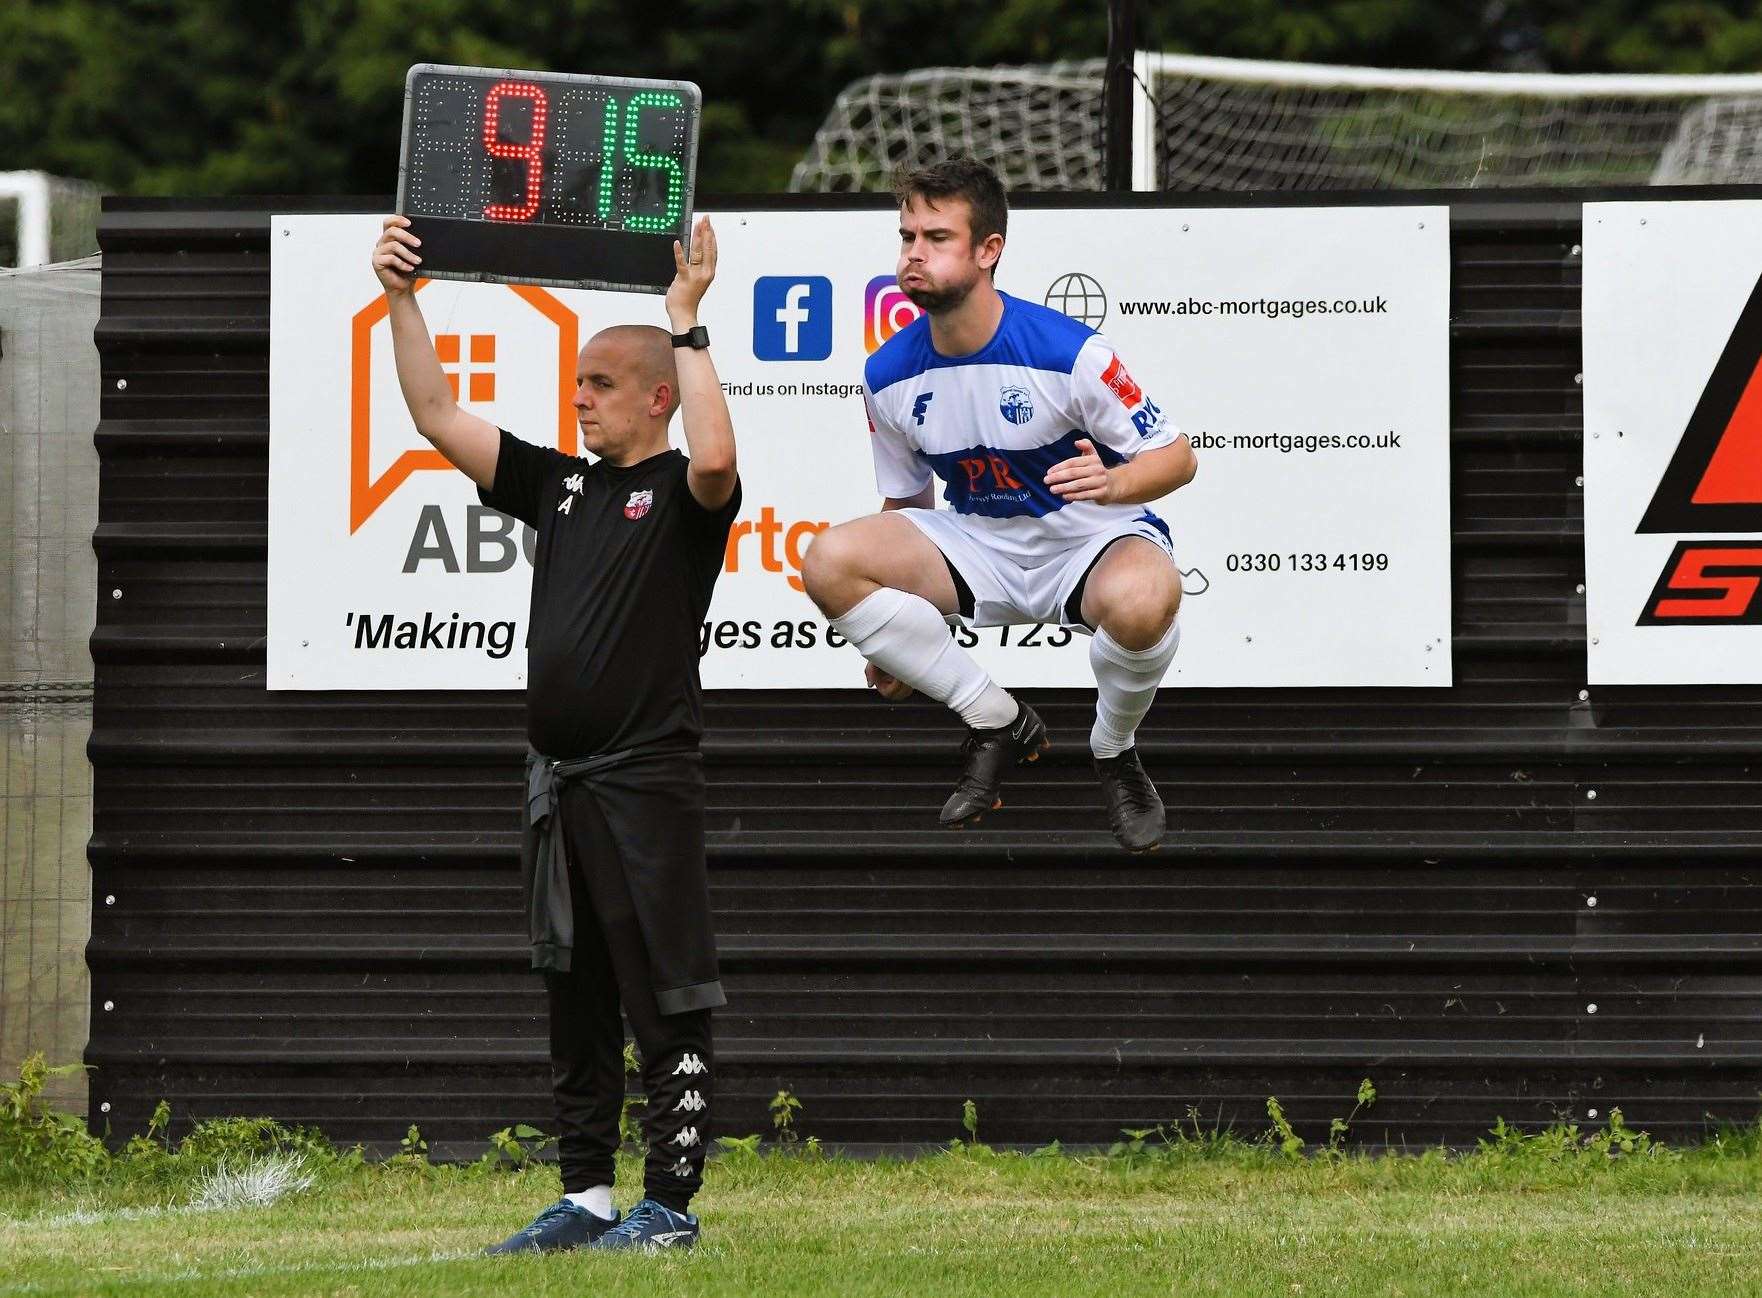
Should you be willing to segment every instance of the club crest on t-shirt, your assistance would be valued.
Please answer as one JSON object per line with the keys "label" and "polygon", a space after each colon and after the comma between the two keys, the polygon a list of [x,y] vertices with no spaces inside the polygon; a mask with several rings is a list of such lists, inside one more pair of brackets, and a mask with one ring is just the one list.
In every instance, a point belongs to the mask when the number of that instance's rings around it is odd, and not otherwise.
{"label": "club crest on t-shirt", "polygon": [[1004,418],[1011,423],[1019,426],[1027,423],[1033,418],[1034,409],[1030,395],[1027,389],[1020,386],[1008,385],[1001,388],[999,409]]}
{"label": "club crest on t-shirt", "polygon": [[647,514],[653,505],[654,495],[653,490],[641,490],[632,492],[623,509],[624,516],[631,520],[638,520]]}

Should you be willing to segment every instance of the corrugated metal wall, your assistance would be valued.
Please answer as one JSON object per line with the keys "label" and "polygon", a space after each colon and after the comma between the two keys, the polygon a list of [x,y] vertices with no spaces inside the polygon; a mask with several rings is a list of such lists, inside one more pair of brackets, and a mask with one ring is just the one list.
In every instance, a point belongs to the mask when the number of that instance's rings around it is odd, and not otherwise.
{"label": "corrugated metal wall", "polygon": [[[1696,1138],[1709,1118],[1754,1118],[1762,1063],[1762,689],[1584,689],[1578,205],[1584,194],[1453,199],[1453,486],[1456,686],[1448,691],[1169,691],[1142,740],[1171,809],[1171,841],[1148,862],[1118,853],[1107,836],[1084,760],[1089,704],[1072,691],[1032,696],[1067,742],[1024,779],[1007,812],[959,838],[934,827],[959,735],[940,710],[837,693],[726,693],[710,700],[711,876],[732,1005],[719,1015],[720,1131],[768,1130],[764,1102],[782,1086],[803,1099],[802,1130],[848,1144],[942,1141],[959,1134],[962,1100],[976,1099],[986,1140],[1085,1142],[1188,1114],[1258,1132],[1274,1094],[1306,1136],[1323,1136],[1367,1075],[1381,1094],[1357,1134],[1376,1143],[1466,1142],[1493,1122],[1624,1115],[1672,1141]],[[269,210],[362,210],[362,204],[240,200],[234,207],[110,201],[103,224],[100,582],[96,662],[92,1101],[95,1120],[132,1131],[163,1096],[179,1115],[267,1114],[351,1141],[392,1142],[410,1122],[454,1152],[514,1120],[550,1124],[540,990],[523,966],[515,860],[521,705],[514,694],[267,694],[264,679]]]}

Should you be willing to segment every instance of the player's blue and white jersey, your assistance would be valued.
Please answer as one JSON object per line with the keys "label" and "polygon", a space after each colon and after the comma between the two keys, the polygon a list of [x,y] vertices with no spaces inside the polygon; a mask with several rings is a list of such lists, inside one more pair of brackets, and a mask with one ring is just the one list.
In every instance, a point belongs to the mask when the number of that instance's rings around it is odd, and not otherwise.
{"label": "player's blue and white jersey", "polygon": [[866,363],[865,383],[877,484],[884,498],[909,499],[938,477],[948,506],[995,549],[1024,568],[1038,567],[1088,537],[1149,513],[1144,506],[1065,502],[1043,482],[1051,467],[1078,454],[1076,440],[1088,438],[1109,467],[1175,441],[1180,433],[1159,407],[1132,379],[1106,339],[1087,326],[1053,309],[1002,294],[1004,313],[995,335],[982,350],[964,357],[945,357],[933,350],[928,317],[920,317],[887,341]]}

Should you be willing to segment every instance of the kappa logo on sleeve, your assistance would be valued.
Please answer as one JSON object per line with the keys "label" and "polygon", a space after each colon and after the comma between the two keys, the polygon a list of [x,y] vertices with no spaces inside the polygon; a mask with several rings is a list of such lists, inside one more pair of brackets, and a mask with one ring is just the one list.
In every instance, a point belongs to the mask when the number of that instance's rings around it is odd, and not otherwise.
{"label": "kappa logo on sleeve", "polygon": [[566,477],[561,484],[565,491],[574,494],[564,495],[557,506],[557,512],[570,515],[575,498],[583,493],[585,480],[583,474],[577,473]]}
{"label": "kappa logo on sleeve", "polygon": [[1678,540],[1642,612],[1637,625],[1762,625],[1762,282],[1759,278],[1709,377],[1649,505],[1636,530],[1641,533],[1753,534],[1745,539]]}

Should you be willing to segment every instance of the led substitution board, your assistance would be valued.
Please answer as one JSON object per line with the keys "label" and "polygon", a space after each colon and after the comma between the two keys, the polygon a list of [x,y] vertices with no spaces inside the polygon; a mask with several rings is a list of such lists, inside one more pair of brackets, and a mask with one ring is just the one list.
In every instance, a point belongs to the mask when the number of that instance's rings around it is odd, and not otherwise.
{"label": "led substitution board", "polygon": [[689,242],[702,92],[692,83],[418,63],[408,72],[397,204],[422,242],[420,275],[433,278],[535,284],[571,288],[663,293],[674,277],[673,241]]}

